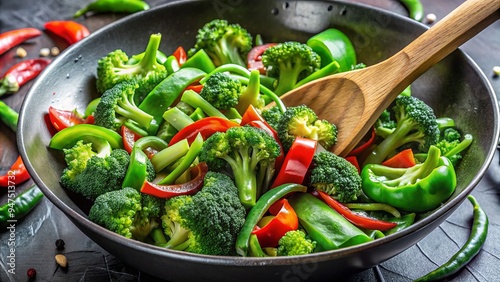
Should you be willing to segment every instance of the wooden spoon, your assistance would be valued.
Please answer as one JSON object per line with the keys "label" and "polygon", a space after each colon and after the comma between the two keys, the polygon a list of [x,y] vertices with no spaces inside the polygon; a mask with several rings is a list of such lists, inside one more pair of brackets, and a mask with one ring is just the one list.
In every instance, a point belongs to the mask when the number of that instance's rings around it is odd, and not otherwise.
{"label": "wooden spoon", "polygon": [[331,151],[343,157],[353,149],[369,130],[380,115],[403,90],[422,74],[461,45],[499,18],[500,0],[468,0],[432,27],[403,49],[391,57],[375,65],[362,69],[333,75],[311,82],[289,92],[281,97],[286,106],[294,106],[305,104],[314,110],[321,119],[325,119],[335,124],[339,130],[338,141]]}

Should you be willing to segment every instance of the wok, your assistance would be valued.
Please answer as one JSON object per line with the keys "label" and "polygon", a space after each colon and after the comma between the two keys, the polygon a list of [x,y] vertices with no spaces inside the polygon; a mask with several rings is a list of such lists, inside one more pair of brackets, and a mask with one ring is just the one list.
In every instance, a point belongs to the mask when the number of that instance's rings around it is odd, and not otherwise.
{"label": "wok", "polygon": [[462,131],[474,135],[474,141],[457,169],[458,185],[452,197],[437,209],[420,216],[418,221],[408,229],[369,243],[343,249],[295,257],[251,258],[198,255],[163,249],[117,235],[89,221],[86,215],[87,203],[63,190],[58,181],[65,164],[61,154],[48,148],[51,135],[46,126],[45,119],[49,106],[64,109],[77,109],[82,113],[89,101],[98,96],[95,87],[96,61],[114,49],[122,49],[130,55],[142,52],[150,34],[160,32],[163,36],[161,50],[169,55],[180,45],[189,48],[193,46],[197,29],[214,18],[224,18],[231,22],[239,23],[254,35],[261,34],[265,42],[292,40],[304,41],[312,35],[329,27],[335,27],[347,34],[355,46],[359,61],[369,65],[376,63],[394,54],[425,30],[425,26],[411,19],[364,5],[337,1],[281,1],[255,0],[251,1],[232,1],[230,5],[222,1],[187,1],[170,3],[143,13],[134,14],[104,28],[63,52],[39,77],[30,90],[21,109],[18,134],[18,147],[32,178],[50,200],[69,217],[74,224],[99,245],[124,262],[152,275],[173,281],[187,280],[242,281],[291,280],[325,280],[369,268],[398,254],[413,245],[433,230],[455,210],[481,179],[493,157],[499,135],[497,100],[491,86],[474,62],[459,49],[433,67],[412,84],[412,93],[426,102],[436,111],[437,116],[448,116],[454,118]]}

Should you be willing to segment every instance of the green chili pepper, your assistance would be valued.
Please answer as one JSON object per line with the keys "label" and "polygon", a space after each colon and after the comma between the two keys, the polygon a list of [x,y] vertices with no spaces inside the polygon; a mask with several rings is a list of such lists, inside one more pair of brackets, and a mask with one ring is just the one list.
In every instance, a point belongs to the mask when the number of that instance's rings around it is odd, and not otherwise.
{"label": "green chili pepper", "polygon": [[391,229],[384,232],[385,235],[389,235],[397,232],[406,228],[410,226],[414,223],[416,214],[414,213],[410,213],[398,218],[393,218],[385,219],[385,220],[390,222],[394,222],[398,224],[397,226]]}
{"label": "green chili pepper", "polygon": [[168,175],[157,183],[161,185],[173,184],[177,178],[181,176],[191,165],[201,150],[203,143],[203,138],[201,134],[198,134],[194,141],[192,142],[190,147],[186,155],[182,159],[179,164],[175,167],[173,171],[168,174]]}
{"label": "green chili pepper", "polygon": [[461,249],[450,258],[450,260],[433,271],[415,280],[417,282],[441,280],[459,271],[464,266],[470,262],[480,251],[487,237],[489,221],[486,213],[480,206],[476,199],[471,194],[467,197],[473,206],[473,222],[470,235],[468,239]]}
{"label": "green chili pepper", "polygon": [[249,241],[249,256],[254,257],[266,257],[268,256],[263,250],[260,245],[258,238],[255,234],[251,234]]}
{"label": "green chili pepper", "polygon": [[18,113],[2,101],[0,101],[0,120],[8,126],[11,130],[15,132],[17,131]]}
{"label": "green chili pepper", "polygon": [[144,99],[139,106],[140,109],[153,116],[157,124],[161,123],[163,114],[172,104],[184,90],[189,85],[206,75],[205,71],[195,68],[182,68],[171,74],[156,86]]}
{"label": "green chili pepper", "polygon": [[421,22],[424,16],[424,9],[422,3],[418,0],[399,0],[399,2],[405,6],[409,13],[409,17],[413,19]]}
{"label": "green chili pepper", "polygon": [[112,149],[123,148],[122,137],[116,132],[112,130],[106,128],[91,124],[79,124],[66,128],[56,133],[52,138],[49,144],[49,148],[61,150],[66,148],[70,148],[76,144],[80,140],[84,140],[89,137],[94,138],[93,141],[97,138],[103,139],[108,142]]}
{"label": "green chili pepper", "polygon": [[209,73],[215,69],[216,67],[213,63],[213,62],[207,53],[202,49],[198,50],[194,55],[187,59],[185,63],[180,67],[183,68],[196,68],[201,70],[207,73]]}
{"label": "green chili pepper", "polygon": [[248,254],[250,237],[255,226],[262,217],[267,211],[271,205],[283,197],[293,192],[307,192],[307,187],[299,184],[291,183],[281,185],[270,190],[265,193],[258,199],[256,203],[249,211],[244,224],[239,233],[236,242],[236,251],[239,255],[243,256],[247,256]]}
{"label": "green chili pepper", "polygon": [[[41,191],[35,184],[23,192],[18,195],[12,200],[5,204],[0,207],[0,225],[3,227],[8,226],[10,222],[14,222],[21,219],[25,216],[40,202],[43,197],[43,193]],[[11,193],[13,198],[15,193],[9,192],[7,192],[9,199],[11,199]]]}
{"label": "green chili pepper", "polygon": [[290,197],[289,202],[298,216],[300,224],[303,226],[311,238],[316,241],[319,249],[324,251],[337,249],[372,241],[370,237],[361,230],[352,224],[341,215],[327,205],[326,203],[310,194],[302,193],[297,193]]}
{"label": "green chili pepper", "polygon": [[311,37],[306,43],[309,46],[321,57],[321,66],[322,68],[329,64],[333,61],[337,61],[340,66],[340,72],[349,71],[357,62],[356,53],[351,41],[343,32],[337,29],[329,28]]}
{"label": "green chili pepper", "polygon": [[441,156],[440,150],[432,145],[428,152],[425,162],[409,168],[393,168],[378,164],[370,164],[365,166],[361,173],[363,191],[368,197],[377,202],[388,204],[399,209],[411,212],[422,212],[434,209],[451,196],[455,189],[457,184],[455,171],[453,165],[448,158]]}
{"label": "green chili pepper", "polygon": [[101,13],[111,12],[118,13],[132,13],[147,10],[149,9],[149,5],[145,2],[140,0],[98,0],[89,4],[85,7],[77,11],[73,16],[75,18],[82,16],[88,12]]}

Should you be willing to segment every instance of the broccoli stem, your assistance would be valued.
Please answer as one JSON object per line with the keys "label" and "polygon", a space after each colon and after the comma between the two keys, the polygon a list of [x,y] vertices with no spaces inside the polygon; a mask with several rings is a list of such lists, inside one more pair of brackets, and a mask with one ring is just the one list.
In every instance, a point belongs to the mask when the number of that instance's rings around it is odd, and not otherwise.
{"label": "broccoli stem", "polygon": [[183,94],[181,98],[181,101],[186,103],[195,108],[199,107],[200,108],[209,116],[214,116],[222,118],[227,119],[227,118],[223,113],[218,110],[207,101],[200,96],[199,94],[192,90],[188,90],[183,93]]}
{"label": "broccoli stem", "polygon": [[473,139],[472,135],[470,134],[465,134],[463,140],[456,146],[445,154],[444,156],[449,157],[458,154],[464,150],[472,143]]}
{"label": "broccoli stem", "polygon": [[243,115],[249,106],[252,105],[257,106],[255,107],[260,108],[265,105],[259,103],[260,93],[260,74],[258,70],[255,70],[250,73],[249,81],[245,89],[241,94],[239,98],[238,103],[236,107],[239,113]]}
{"label": "broccoli stem", "polygon": [[[274,92],[279,96],[280,96],[289,91],[295,88],[296,83],[297,85],[297,80],[296,80],[304,69],[298,66],[294,67],[289,63],[285,64],[280,62],[279,67],[280,72],[278,80],[278,84]],[[294,63],[296,64],[300,64],[300,61]]]}
{"label": "broccoli stem", "polygon": [[238,189],[240,201],[247,209],[255,205],[257,198],[257,181],[255,173],[255,168],[258,163],[255,158],[250,156],[248,153],[248,148],[243,147],[236,150],[233,150],[233,154],[222,157],[223,159],[227,161],[231,168],[233,172],[235,179],[235,184]]}
{"label": "broccoli stem", "polygon": [[160,151],[154,155],[151,159],[151,161],[154,167],[156,172],[158,172],[162,170],[182,157],[186,155],[189,150],[189,145],[187,139],[184,139]]}
{"label": "broccoli stem", "polygon": [[175,128],[178,130],[180,130],[194,122],[189,116],[176,107],[173,107],[165,112],[162,117],[170,124]]}
{"label": "broccoli stem", "polygon": [[[266,96],[277,105],[281,112],[285,112],[286,111],[286,107],[278,95],[268,88],[264,86],[261,83],[260,88],[260,92]],[[244,85],[248,86],[250,84],[250,80],[247,78],[240,76],[231,76],[234,78],[238,80]]]}
{"label": "broccoli stem", "polygon": [[441,153],[439,149],[435,146],[431,146],[429,150],[428,155],[424,163],[412,167],[407,169],[405,173],[400,177],[396,179],[385,182],[390,186],[395,187],[407,185],[412,184],[416,182],[420,179],[427,177],[439,164]]}
{"label": "broccoli stem", "polygon": [[183,243],[189,242],[189,237],[190,231],[182,227],[179,223],[173,222],[171,222],[168,228],[172,229],[170,234],[172,235],[166,244],[165,244],[160,245],[166,248],[180,250],[184,250],[189,246],[183,246],[184,244]]}

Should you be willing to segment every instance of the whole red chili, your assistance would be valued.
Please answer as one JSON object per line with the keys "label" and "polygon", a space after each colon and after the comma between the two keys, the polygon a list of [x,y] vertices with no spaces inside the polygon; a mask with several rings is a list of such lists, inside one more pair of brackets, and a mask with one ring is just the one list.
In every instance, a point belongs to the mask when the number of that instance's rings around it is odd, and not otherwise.
{"label": "whole red chili", "polygon": [[19,90],[20,87],[40,74],[40,73],[51,61],[50,59],[42,58],[38,58],[32,59],[25,60],[16,64],[7,70],[4,78],[0,79],[0,97],[4,94],[10,93],[14,93]]}
{"label": "whole red chili", "polygon": [[29,27],[27,28],[22,28],[9,31],[0,34],[0,55],[4,53],[10,49],[31,38],[41,35],[42,32],[35,28]]}
{"label": "whole red chili", "polygon": [[21,156],[18,156],[17,160],[14,163],[5,175],[0,176],[0,187],[7,187],[15,185],[18,185],[28,180],[29,180],[30,176],[22,160]]}
{"label": "whole red chili", "polygon": [[75,43],[81,40],[86,37],[90,34],[89,30],[83,25],[77,22],[73,21],[65,20],[67,21],[52,21],[46,22],[44,26],[46,30],[47,30],[59,36],[69,43],[70,45]]}

